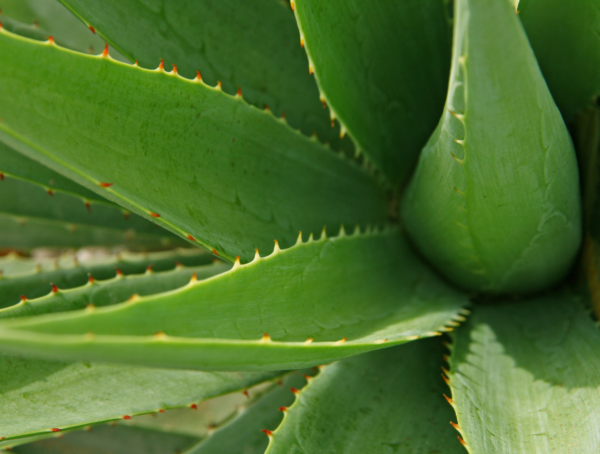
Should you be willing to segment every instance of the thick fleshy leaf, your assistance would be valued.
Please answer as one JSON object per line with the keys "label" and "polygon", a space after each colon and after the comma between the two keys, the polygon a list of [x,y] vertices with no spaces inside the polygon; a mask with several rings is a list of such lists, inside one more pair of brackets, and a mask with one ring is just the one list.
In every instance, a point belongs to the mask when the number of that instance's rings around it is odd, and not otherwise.
{"label": "thick fleshy leaf", "polygon": [[87,454],[168,454],[182,452],[195,442],[196,438],[184,435],[118,425],[113,427],[108,424],[93,428],[92,432],[78,431],[66,434],[60,438],[53,437],[30,444],[20,446],[12,450],[18,454],[67,454],[72,453]]}
{"label": "thick fleshy leaf", "polygon": [[221,91],[161,70],[151,71],[115,62],[109,58],[88,56],[16,36],[2,29],[0,33],[0,52],[4,61],[0,68],[0,115],[3,119],[0,128],[3,138],[10,137],[26,145],[19,150],[105,196],[192,241],[197,242],[231,260],[239,254],[243,260],[251,260],[255,248],[270,249],[273,239],[279,239],[284,247],[291,245],[300,231],[317,232],[325,226],[337,229],[339,225],[374,224],[385,222],[387,215],[386,194],[366,171],[343,157],[329,152],[317,142],[295,132],[269,112],[259,110]]}
{"label": "thick fleshy leaf", "polygon": [[106,280],[116,277],[118,268],[124,275],[144,273],[149,266],[154,271],[164,271],[173,269],[179,264],[192,267],[206,265],[212,261],[212,257],[203,251],[193,249],[189,250],[182,250],[151,253],[120,253],[113,257],[86,260],[81,262],[72,256],[66,256],[53,260],[45,260],[25,259],[11,254],[0,259],[0,307],[6,307],[17,303],[22,295],[29,299],[41,297],[51,292],[53,282],[59,289],[65,289],[82,286],[88,282],[90,274],[94,279]]}
{"label": "thick fleshy leaf", "polygon": [[76,196],[91,202],[107,204],[113,206],[117,206],[106,199],[56,172],[29,158],[0,141],[0,174],[2,175],[24,180],[41,186],[47,190],[55,192],[62,192]]}
{"label": "thick fleshy leaf", "polygon": [[150,5],[133,0],[62,0],[86,23],[94,26],[97,32],[118,49],[145,68],[156,68],[161,58],[168,69],[173,63],[184,77],[193,78],[199,70],[206,83],[215,86],[219,80],[225,93],[234,94],[240,87],[246,101],[261,108],[266,105],[278,116],[285,112],[289,124],[309,135],[316,132],[320,139],[331,143],[335,149],[340,149],[339,127],[331,128],[329,114],[321,103],[317,86],[307,69],[308,63],[305,53],[300,46],[300,38],[289,3],[283,0],[181,0]]}
{"label": "thick fleshy leaf", "polygon": [[559,0],[519,0],[518,5],[519,15],[526,30],[542,71],[554,98],[566,121],[572,121],[575,115],[591,101],[593,97],[600,94],[600,32],[600,0],[593,0],[566,2]]}
{"label": "thick fleshy leaf", "polygon": [[354,140],[357,147],[396,185],[402,183],[411,172],[419,152],[434,129],[443,108],[450,65],[451,33],[445,3],[437,0],[386,0],[377,2],[332,0],[292,0],[310,63],[310,72],[314,71],[322,95],[334,116]]}
{"label": "thick fleshy leaf", "polygon": [[324,368],[297,396],[296,402],[287,410],[282,424],[271,436],[269,448],[266,452],[270,454],[287,454],[336,453],[353,454],[393,452],[427,453],[442,452],[446,454],[464,452],[448,422],[452,417],[452,411],[443,398],[446,387],[439,373],[442,362],[443,347],[439,339],[427,339],[341,361]]}
{"label": "thick fleshy leaf", "polygon": [[149,369],[136,367],[81,363],[62,363],[39,360],[30,360],[3,355],[0,359],[0,436],[9,439],[53,432],[53,429],[65,430],[113,420],[122,420],[124,416],[157,412],[161,409],[184,407],[218,395],[243,389],[272,378],[274,374],[256,373],[228,373]]}
{"label": "thick fleshy leaf", "polygon": [[[0,213],[18,218],[59,222],[67,226],[89,226],[128,232],[133,236],[140,233],[157,237],[156,241],[158,245],[164,239],[185,244],[179,239],[155,224],[135,215],[131,215],[126,211],[115,206],[102,203],[94,203],[61,192],[54,193],[52,189],[45,189],[35,184],[12,178],[5,178],[0,184]],[[2,246],[10,246],[10,244],[2,244]]]}
{"label": "thick fleshy leaf", "polygon": [[82,287],[64,290],[55,287],[48,295],[32,300],[23,300],[19,303],[4,309],[0,309],[0,318],[8,318],[37,315],[48,313],[69,311],[86,308],[90,305],[101,307],[124,302],[135,295],[142,296],[165,292],[184,286],[192,280],[199,280],[208,278],[226,271],[232,266],[221,262],[197,267],[187,267],[179,266],[173,270],[156,273],[151,270],[142,275],[134,275],[126,276],[121,273],[111,279],[102,281],[90,280]]}
{"label": "thick fleshy leaf", "polygon": [[306,379],[296,371],[284,380],[280,382],[281,386],[275,385],[253,403],[240,409],[235,417],[217,429],[184,454],[238,454],[242,452],[246,454],[263,454],[268,445],[268,440],[262,430],[274,431],[281,422],[283,415],[282,410],[286,408],[293,403],[295,398],[293,390],[300,390],[306,385]]}
{"label": "thick fleshy leaf", "polygon": [[578,297],[557,290],[554,294],[518,301],[498,303],[476,307],[469,322],[455,332],[450,363],[451,367],[449,375],[453,404],[457,414],[459,429],[470,453],[509,454],[543,452],[590,454],[600,452],[600,437],[597,429],[600,423],[600,333]]}
{"label": "thick fleshy leaf", "polygon": [[468,298],[445,284],[416,257],[401,234],[393,230],[388,232],[347,235],[302,243],[283,251],[276,246],[274,253],[245,265],[236,264],[230,271],[206,280],[195,282],[175,291],[132,300],[109,307],[3,321],[0,331],[0,350],[61,359],[85,359],[168,367],[232,370],[274,370],[306,367],[436,334],[455,319]]}
{"label": "thick fleshy leaf", "polygon": [[[51,36],[62,46],[81,52],[96,54],[100,53],[105,45],[104,41],[85,25],[63,5],[57,0],[0,0],[0,10],[4,17],[0,16],[0,21],[10,18],[27,25],[34,24],[34,28],[40,31],[37,36],[23,35],[38,39],[39,34],[44,38]],[[112,54],[113,58],[123,61],[128,60],[115,50]],[[21,30],[15,30],[16,33],[23,34]]]}
{"label": "thick fleshy leaf", "polygon": [[581,244],[581,211],[579,175],[576,157],[569,132],[543,78],[522,26],[508,0],[455,0],[455,28],[452,70],[445,110],[436,129],[419,158],[419,162],[402,201],[401,213],[404,224],[419,250],[448,279],[467,290],[500,294],[531,293],[556,285],[570,270]]}

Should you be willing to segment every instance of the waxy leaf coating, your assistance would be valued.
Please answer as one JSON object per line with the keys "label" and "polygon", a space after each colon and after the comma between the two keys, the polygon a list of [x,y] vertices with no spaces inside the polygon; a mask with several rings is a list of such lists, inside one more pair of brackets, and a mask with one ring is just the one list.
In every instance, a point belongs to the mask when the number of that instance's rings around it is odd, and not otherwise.
{"label": "waxy leaf coating", "polygon": [[423,150],[419,163],[402,204],[402,218],[419,249],[445,276],[464,288],[495,293],[535,291],[551,285],[563,277],[571,266],[581,240],[581,214],[578,170],[572,143],[565,125],[544,81],[519,20],[509,2],[502,0],[487,1],[459,0],[456,4],[456,26],[451,80],[445,110],[436,130]]}
{"label": "waxy leaf coating", "polygon": [[294,243],[299,231],[319,233],[324,225],[333,230],[342,225],[381,225],[387,221],[387,195],[373,177],[363,168],[292,129],[281,119],[247,104],[242,98],[223,93],[219,87],[209,87],[200,80],[183,79],[174,71],[166,72],[162,66],[154,71],[115,62],[106,55],[90,56],[63,49],[50,42],[44,43],[20,37],[0,28],[0,85],[0,141],[9,137],[24,144],[20,151],[125,207],[230,261],[239,255],[243,261],[251,261],[255,249],[268,250],[276,238],[284,248]]}

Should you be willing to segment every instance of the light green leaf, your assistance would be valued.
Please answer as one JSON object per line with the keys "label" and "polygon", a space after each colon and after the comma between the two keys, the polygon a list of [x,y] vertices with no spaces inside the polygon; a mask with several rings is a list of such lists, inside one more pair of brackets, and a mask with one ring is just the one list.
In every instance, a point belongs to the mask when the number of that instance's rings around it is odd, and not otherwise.
{"label": "light green leaf", "polygon": [[455,332],[450,363],[450,386],[461,433],[471,453],[499,454],[560,453],[592,454],[600,451],[600,439],[597,429],[600,423],[600,332],[588,313],[583,309],[581,299],[566,292],[558,291],[554,294],[520,301],[506,302],[477,306],[467,324]]}
{"label": "light green leaf", "polygon": [[[188,78],[193,78],[199,70],[203,79],[213,87],[219,80],[225,93],[235,94],[240,86],[246,101],[262,109],[266,105],[279,117],[284,112],[290,125],[310,135],[316,132],[322,141],[330,142],[336,150],[340,148],[339,127],[331,128],[329,114],[321,103],[317,86],[308,72],[308,62],[300,43],[300,38],[289,3],[283,0],[181,0],[150,5],[133,0],[105,0],[101,2],[90,0],[64,0],[63,2],[116,48],[145,68],[155,69],[162,58],[167,69],[176,63],[178,72]],[[351,142],[347,139],[344,144],[347,149]]]}
{"label": "light green leaf", "polygon": [[247,265],[236,264],[230,271],[167,293],[131,300],[126,303],[103,308],[6,320],[0,326],[0,350],[47,357],[109,361],[154,366],[230,370],[271,370],[307,367],[376,349],[434,335],[455,317],[468,302],[467,297],[446,285],[415,256],[403,236],[393,230],[385,233],[359,234],[309,241],[283,251],[276,250],[270,256],[257,258]]}
{"label": "light green leaf", "polygon": [[102,425],[93,428],[91,432],[81,431],[76,431],[66,434],[61,438],[50,438],[30,444],[20,446],[12,450],[18,454],[67,454],[71,453],[84,454],[168,454],[181,452],[197,441],[194,437],[120,425],[112,427],[108,425]]}
{"label": "light green leaf", "polygon": [[38,185],[12,178],[5,178],[0,184],[0,213],[18,218],[57,221],[66,225],[99,227],[107,229],[126,231],[133,235],[140,233],[155,236],[159,245],[162,238],[184,244],[181,240],[155,224],[135,215],[131,216],[127,211],[113,205],[99,204],[59,192],[55,193],[50,188],[46,190]]}
{"label": "light green leaf", "polygon": [[179,264],[192,267],[206,265],[212,261],[212,257],[203,251],[194,249],[190,250],[182,250],[151,253],[120,253],[115,256],[98,259],[92,259],[80,262],[72,256],[66,256],[51,260],[38,261],[34,259],[24,259],[11,254],[0,259],[0,307],[6,307],[16,303],[22,295],[30,299],[44,296],[51,292],[51,283],[64,290],[70,288],[83,286],[88,280],[88,274],[95,279],[104,280],[114,278],[118,268],[124,275],[144,273],[149,266],[156,272],[170,270],[174,268]]}
{"label": "light green leaf", "polygon": [[[100,37],[96,35],[64,6],[57,0],[0,0],[0,8],[4,17],[0,17],[2,22],[9,17],[28,25],[34,24],[39,33],[44,39],[49,36],[53,37],[59,45],[84,53],[98,54],[104,49],[105,43]],[[112,57],[121,61],[128,61],[118,52],[113,50]],[[23,34],[20,30],[15,33]],[[35,36],[23,35],[31,37]]]}
{"label": "light green leaf", "polygon": [[559,0],[519,0],[518,5],[519,14],[537,58],[538,62],[554,98],[566,121],[572,121],[577,113],[591,101],[593,97],[600,94],[600,32],[600,0],[593,0],[566,2]]}
{"label": "light green leaf", "polygon": [[184,454],[238,454],[242,452],[246,454],[263,454],[268,445],[268,440],[262,430],[275,430],[283,418],[282,407],[287,407],[294,402],[294,394],[291,389],[299,390],[305,386],[306,380],[299,372],[295,372],[281,382],[281,386],[274,385],[260,397],[250,404],[241,408],[235,416],[189,450]]}
{"label": "light green leaf", "polygon": [[126,416],[157,412],[161,409],[184,407],[212,397],[242,389],[273,378],[274,374],[256,373],[229,373],[147,369],[138,367],[80,363],[62,363],[38,360],[27,360],[19,357],[1,356],[0,362],[0,436],[7,440],[51,432],[53,428],[65,430],[113,420],[121,420]]}
{"label": "light green leaf", "polygon": [[437,452],[447,454],[464,452],[448,422],[453,413],[442,396],[446,388],[439,373],[442,362],[443,347],[438,339],[427,339],[401,346],[363,355],[327,366],[298,394],[296,402],[287,410],[282,425],[272,434],[268,454],[310,454],[314,453],[333,454],[341,453],[348,454],[408,452],[416,454],[425,454]]}
{"label": "light green leaf", "polygon": [[76,196],[91,202],[102,203],[113,206],[115,205],[99,195],[78,184],[73,181],[27,157],[0,141],[0,174],[6,176],[24,180],[35,184],[39,184],[47,190],[51,190],[55,192],[62,192]]}
{"label": "light green leaf", "polygon": [[399,185],[408,177],[414,166],[419,152],[434,129],[442,110],[447,87],[450,60],[451,34],[444,1],[438,0],[380,0],[375,7],[371,2],[356,0],[294,0],[295,10],[305,47],[323,97],[331,109],[332,114],[353,139],[356,145],[395,185]]}
{"label": "light green leaf", "polygon": [[511,4],[506,0],[455,0],[455,33],[452,70],[445,110],[436,129],[420,156],[418,165],[402,201],[401,214],[407,230],[423,255],[447,278],[461,287],[479,292],[502,293],[531,293],[554,285],[562,280],[570,270],[581,244],[581,208],[578,166],[570,135],[545,83],[522,26]]}
{"label": "light green leaf", "polygon": [[25,300],[15,305],[0,310],[0,318],[8,318],[37,315],[54,312],[62,312],[86,308],[90,304],[97,306],[106,306],[123,302],[134,295],[144,296],[173,290],[189,283],[191,279],[204,279],[226,271],[232,267],[228,264],[220,262],[214,264],[197,267],[187,267],[179,266],[173,270],[156,273],[151,270],[142,275],[130,275],[118,274],[114,278],[102,281],[92,280],[82,287],[64,290],[57,288],[45,296],[31,300]]}
{"label": "light green leaf", "polygon": [[[327,151],[322,145],[292,130],[282,121],[214,88],[161,71],[150,71],[118,63],[108,58],[87,56],[13,35],[2,28],[0,32],[0,50],[3,60],[0,70],[0,110],[2,135],[18,139],[27,145],[28,155],[114,201],[151,219],[185,238],[189,238],[231,260],[238,255],[250,261],[256,248],[267,250],[277,238],[284,247],[291,246],[300,231],[319,232],[324,225],[337,230],[340,224],[382,224],[387,218],[387,197],[374,179],[354,163]],[[102,188],[100,183],[113,183],[110,187]]]}

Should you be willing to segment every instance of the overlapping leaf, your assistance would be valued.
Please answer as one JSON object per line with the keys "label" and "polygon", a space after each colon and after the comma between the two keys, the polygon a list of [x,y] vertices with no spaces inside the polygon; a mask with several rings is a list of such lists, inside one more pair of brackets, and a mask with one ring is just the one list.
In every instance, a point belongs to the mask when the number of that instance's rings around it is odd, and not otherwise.
{"label": "overlapping leaf", "polygon": [[467,302],[466,296],[453,290],[435,276],[414,254],[400,233],[394,230],[389,232],[360,234],[306,242],[262,258],[257,256],[251,264],[234,266],[231,271],[171,292],[132,300],[111,307],[3,321],[0,331],[0,350],[59,358],[98,360],[156,366],[209,369],[268,370],[301,368],[432,335],[452,321]]}
{"label": "overlapping leaf", "polygon": [[0,436],[7,440],[43,433],[50,433],[55,429],[65,430],[112,420],[122,420],[124,416],[157,412],[161,409],[188,406],[208,398],[245,388],[272,378],[273,374],[257,373],[227,373],[148,369],[136,367],[81,363],[63,363],[38,360],[29,360],[18,357],[2,356],[0,360],[1,393],[0,398]]}
{"label": "overlapping leaf", "polygon": [[7,318],[37,315],[54,312],[61,312],[82,309],[91,304],[98,307],[121,303],[135,295],[142,296],[165,292],[184,286],[192,280],[205,279],[226,271],[232,267],[228,264],[221,262],[197,267],[186,267],[180,266],[173,270],[157,273],[150,271],[140,275],[125,276],[121,273],[112,279],[101,281],[93,279],[83,286],[68,290],[62,290],[56,287],[46,296],[32,300],[24,300],[17,304],[0,310],[0,318]]}
{"label": "overlapping leaf", "polygon": [[284,247],[291,245],[300,231],[317,232],[325,225],[337,229],[340,224],[352,225],[384,222],[387,215],[386,194],[364,170],[291,129],[282,121],[216,89],[161,71],[150,71],[117,63],[108,58],[87,56],[16,36],[2,29],[0,41],[3,63],[0,69],[0,81],[3,87],[0,97],[1,134],[24,143],[21,151],[126,207],[232,260],[237,255],[249,261],[255,248],[270,249],[273,239],[279,239]]}
{"label": "overlapping leaf", "polygon": [[236,454],[243,450],[244,454],[263,454],[268,445],[268,439],[262,431],[275,430],[281,421],[283,415],[282,411],[294,402],[294,394],[304,387],[307,380],[301,376],[299,370],[280,382],[280,386],[273,386],[254,402],[246,407],[241,408],[231,420],[219,427],[207,437],[184,454]]}
{"label": "overlapping leaf", "polygon": [[[0,307],[6,307],[17,303],[22,295],[29,299],[36,298],[49,294],[52,290],[51,283],[55,284],[59,289],[64,289],[82,286],[88,281],[90,275],[95,279],[103,280],[114,278],[117,274],[117,268],[123,275],[144,273],[149,266],[154,271],[163,271],[173,269],[179,264],[192,267],[209,264],[212,260],[211,256],[199,250],[182,250],[151,253],[120,253],[113,257],[105,257],[98,259],[92,259],[80,262],[72,256],[65,256],[52,260],[39,260],[21,258],[13,254],[0,258]],[[98,287],[89,290],[94,293]]]}
{"label": "overlapping leaf", "polygon": [[446,387],[439,374],[442,358],[443,348],[439,339],[429,339],[344,360],[324,368],[297,396],[296,402],[288,409],[281,426],[272,434],[268,454],[306,453],[335,453],[354,454],[388,452],[426,453],[441,452],[447,454],[464,452],[448,422],[452,415],[451,409],[442,397]]}
{"label": "overlapping leaf", "polygon": [[28,182],[6,177],[0,184],[0,213],[20,218],[24,220],[35,219],[53,221],[75,229],[80,226],[89,226],[120,231],[130,231],[132,235],[139,233],[156,236],[159,244],[162,237],[178,243],[179,239],[157,225],[135,215],[131,216],[128,212],[113,205],[92,203],[60,192],[55,193],[49,188],[45,190],[39,186]]}
{"label": "overlapping leaf", "polygon": [[155,250],[181,245],[181,240],[175,237],[169,238],[165,237],[161,238],[151,234],[141,233],[137,234],[129,231],[86,225],[73,225],[62,222],[36,218],[28,218],[0,213],[0,247],[14,249],[29,249],[39,247],[69,247],[102,246],[126,246],[132,249],[141,250]]}
{"label": "overlapping leaf", "polygon": [[600,94],[600,73],[597,69],[600,65],[600,0],[591,0],[566,3],[560,0],[521,0],[517,2],[519,14],[550,90],[566,121],[572,121],[577,113],[581,111],[594,97]]}
{"label": "overlapping leaf", "polygon": [[590,454],[600,450],[600,437],[597,430],[600,418],[600,333],[578,297],[559,291],[551,295],[524,300],[476,307],[468,323],[456,331],[450,362],[451,368],[449,373],[453,404],[457,414],[459,429],[471,453],[505,454],[543,452]]}
{"label": "overlapping leaf", "polygon": [[396,185],[402,183],[411,172],[419,152],[434,129],[442,112],[449,74],[451,37],[445,2],[436,0],[380,1],[375,5],[371,2],[336,0],[293,0],[301,34],[310,62],[310,71],[314,72],[323,97],[336,118],[353,138],[357,147]]}
{"label": "overlapping leaf", "polygon": [[[57,0],[0,0],[0,12],[5,16],[0,16],[0,21],[4,21],[8,18],[18,21],[24,25],[33,27],[38,32],[33,35],[28,34],[24,35],[38,39],[44,39],[51,35],[61,45],[77,51],[86,53],[99,54],[105,46],[104,41],[85,25],[64,6]],[[113,57],[122,61],[128,61],[120,53],[113,51]],[[22,35],[23,28],[14,31]]]}
{"label": "overlapping leaf", "polygon": [[108,425],[103,425],[95,428],[90,432],[84,431],[75,431],[60,438],[52,437],[30,444],[19,446],[10,451],[20,454],[64,454],[68,453],[87,454],[167,454],[181,452],[197,441],[195,437],[146,429],[142,429],[120,425],[112,427]]}
{"label": "overlapping leaf", "polygon": [[90,202],[102,203],[116,206],[96,193],[87,189],[71,180],[29,158],[0,141],[0,174],[24,180],[41,186],[47,190],[62,192],[76,196]]}
{"label": "overlapping leaf", "polygon": [[62,1],[109,42],[143,67],[155,69],[161,58],[168,69],[174,63],[184,77],[193,78],[198,70],[209,85],[216,85],[219,80],[225,93],[235,94],[240,86],[245,100],[261,108],[266,105],[278,116],[285,114],[290,125],[311,136],[315,131],[321,140],[331,142],[335,150],[352,144],[348,141],[340,144],[339,127],[333,128],[330,124],[329,113],[320,100],[316,84],[307,69],[308,61],[300,43],[299,35],[289,3],[283,0],[255,0],[251,2],[235,0],[186,0],[149,4],[131,0],[106,0],[100,3],[88,0],[66,0]]}

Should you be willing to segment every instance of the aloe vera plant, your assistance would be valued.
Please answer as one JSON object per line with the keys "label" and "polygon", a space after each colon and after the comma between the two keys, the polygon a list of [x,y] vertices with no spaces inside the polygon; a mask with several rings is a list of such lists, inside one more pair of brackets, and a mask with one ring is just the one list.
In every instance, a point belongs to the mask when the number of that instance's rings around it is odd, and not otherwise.
{"label": "aloe vera plant", "polygon": [[[374,0],[253,0],[0,0],[0,251],[0,404],[0,447],[23,453],[449,453],[597,453],[600,449],[600,334],[595,321],[600,312],[600,178],[600,2],[547,0]],[[84,258],[89,246],[102,248],[102,258]],[[55,254],[48,260],[38,255],[41,246]]]}

